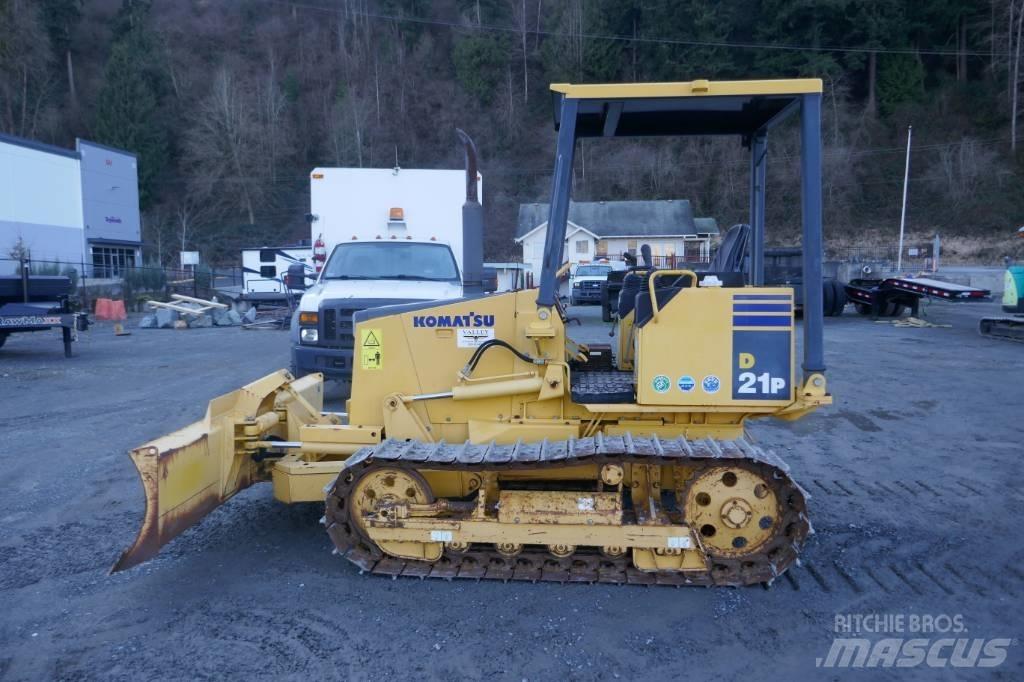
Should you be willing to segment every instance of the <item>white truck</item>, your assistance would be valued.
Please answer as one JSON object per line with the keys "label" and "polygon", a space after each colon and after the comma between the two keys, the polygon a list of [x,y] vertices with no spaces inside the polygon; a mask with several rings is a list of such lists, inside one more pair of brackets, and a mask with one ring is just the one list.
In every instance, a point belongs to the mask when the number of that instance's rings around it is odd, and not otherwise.
{"label": "white truck", "polygon": [[[467,170],[372,169],[355,168],[315,168],[311,174],[311,212],[309,216],[314,242],[314,262],[317,268],[316,283],[303,293],[291,326],[291,370],[297,377],[316,372],[346,385],[351,380],[354,340],[353,314],[357,311],[391,305],[463,297],[463,207],[471,193],[475,193],[477,210],[481,199],[480,176],[476,171],[475,152]],[[479,255],[482,270],[482,242],[475,242],[470,250]]]}
{"label": "white truck", "polygon": [[612,264],[599,262],[577,265],[570,278],[570,303],[574,306],[590,303],[601,304],[601,285],[607,281],[608,274],[613,270]]}

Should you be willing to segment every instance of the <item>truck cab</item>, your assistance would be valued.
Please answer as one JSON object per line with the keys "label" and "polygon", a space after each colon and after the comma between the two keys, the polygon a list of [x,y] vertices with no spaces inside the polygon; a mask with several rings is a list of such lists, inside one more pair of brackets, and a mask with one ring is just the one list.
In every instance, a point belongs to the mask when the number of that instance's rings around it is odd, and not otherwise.
{"label": "truck cab", "polygon": [[360,310],[414,302],[460,298],[463,294],[461,274],[451,246],[439,241],[390,238],[341,242],[334,247],[314,285],[303,294],[291,325],[292,343],[291,372],[298,377],[316,372],[344,384],[350,384],[354,360],[359,361],[353,330],[353,314]]}

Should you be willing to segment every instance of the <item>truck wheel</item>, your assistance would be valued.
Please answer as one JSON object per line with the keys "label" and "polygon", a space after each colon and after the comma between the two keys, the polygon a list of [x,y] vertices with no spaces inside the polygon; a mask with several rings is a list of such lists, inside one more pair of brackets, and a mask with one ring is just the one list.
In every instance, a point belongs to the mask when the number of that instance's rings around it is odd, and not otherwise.
{"label": "truck wheel", "polygon": [[602,305],[602,321],[607,323],[612,321],[611,303],[604,302]]}
{"label": "truck wheel", "polygon": [[834,292],[834,303],[832,315],[836,316],[841,316],[848,301],[844,285],[837,280],[831,280]]}
{"label": "truck wheel", "polygon": [[901,316],[904,310],[904,306],[897,302],[891,302],[886,312],[886,316],[891,317],[897,317]]}
{"label": "truck wheel", "polygon": [[2,347],[6,341],[7,339],[8,334],[6,333],[0,333],[0,347]]}
{"label": "truck wheel", "polygon": [[578,301],[575,297],[571,297],[570,300],[570,305],[575,306],[576,306],[580,305]]}
{"label": "truck wheel", "polygon": [[834,314],[833,310],[835,302],[834,291],[831,280],[827,280],[823,282],[823,314],[826,316],[830,316]]}
{"label": "truck wheel", "polygon": [[869,316],[872,312],[870,304],[860,303],[858,302],[854,304],[856,310],[858,314],[865,316]]}

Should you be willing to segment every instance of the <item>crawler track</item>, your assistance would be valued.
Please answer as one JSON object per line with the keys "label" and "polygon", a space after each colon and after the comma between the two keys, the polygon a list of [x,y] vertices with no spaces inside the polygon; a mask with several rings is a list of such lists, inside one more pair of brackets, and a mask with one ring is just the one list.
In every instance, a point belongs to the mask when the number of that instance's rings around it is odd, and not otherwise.
{"label": "crawler track", "polygon": [[[325,524],[338,552],[365,571],[377,574],[400,576],[567,582],[685,585],[743,585],[770,582],[794,562],[810,529],[805,513],[805,492],[789,477],[786,465],[773,454],[742,440],[729,441],[644,438],[626,436],[598,437],[513,445],[424,443],[388,440],[353,454],[327,494]],[[707,570],[645,572],[634,568],[630,553],[614,559],[583,549],[561,560],[540,547],[528,547],[513,558],[498,553],[492,545],[472,545],[469,550],[458,554],[447,550],[437,562],[400,559],[386,555],[348,518],[351,505],[346,503],[361,476],[377,467],[498,473],[518,469],[549,469],[554,473],[559,467],[604,463],[682,466],[692,469],[694,478],[705,468],[726,466],[758,473],[774,490],[779,508],[777,530],[762,546],[740,557],[708,556]],[[681,512],[672,512],[673,523],[683,522]],[[636,522],[627,512],[623,523]]]}
{"label": "crawler track", "polygon": [[1024,316],[1018,317],[1008,316],[993,318],[983,318],[979,323],[979,333],[985,338],[1009,341],[1020,343],[1024,343]]}

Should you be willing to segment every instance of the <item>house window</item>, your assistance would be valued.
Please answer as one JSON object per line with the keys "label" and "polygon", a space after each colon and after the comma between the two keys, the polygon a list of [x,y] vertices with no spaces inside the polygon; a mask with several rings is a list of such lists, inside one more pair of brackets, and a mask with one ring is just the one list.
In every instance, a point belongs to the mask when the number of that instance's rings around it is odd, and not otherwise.
{"label": "house window", "polygon": [[636,239],[631,239],[627,241],[627,251],[633,254],[635,254],[637,250],[638,243]]}
{"label": "house window", "polygon": [[135,268],[135,250],[131,248],[113,247],[92,247],[93,278],[113,278],[122,276],[128,268]]}
{"label": "house window", "polygon": [[605,239],[599,239],[596,245],[596,255],[599,257],[607,257],[608,253],[608,241]]}
{"label": "house window", "polygon": [[589,254],[589,240],[576,240],[576,254]]}

